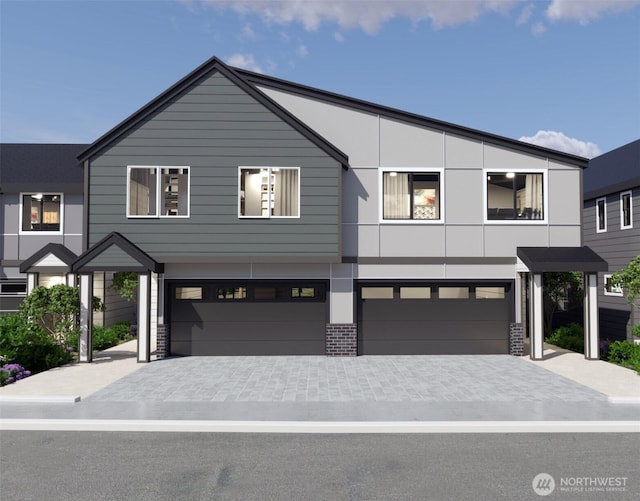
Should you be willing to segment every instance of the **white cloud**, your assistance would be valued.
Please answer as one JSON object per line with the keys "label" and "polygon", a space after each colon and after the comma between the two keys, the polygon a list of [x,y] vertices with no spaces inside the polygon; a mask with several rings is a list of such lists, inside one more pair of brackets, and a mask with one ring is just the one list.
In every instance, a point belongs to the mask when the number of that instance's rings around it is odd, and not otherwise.
{"label": "white cloud", "polygon": [[609,14],[614,14],[635,8],[635,6],[640,5],[640,0],[552,0],[546,11],[546,16],[550,19],[555,21],[560,20],[577,21],[581,24],[586,24],[603,16]]}
{"label": "white cloud", "polygon": [[389,2],[378,0],[248,0],[200,0],[204,3],[220,8],[230,8],[242,15],[255,14],[268,23],[280,24],[301,23],[307,31],[315,31],[325,22],[334,23],[344,29],[360,28],[367,33],[374,34],[387,22],[396,18],[408,19],[414,24],[424,21],[430,21],[435,28],[457,25],[472,21],[484,14],[494,12],[503,14],[509,12],[514,5],[521,4],[521,0],[477,0],[455,1],[429,0],[400,0]]}
{"label": "white cloud", "polygon": [[304,45],[300,45],[296,51],[299,56],[303,58],[307,56],[309,52],[308,51],[307,47]]}
{"label": "white cloud", "polygon": [[533,35],[537,36],[541,36],[543,34],[548,30],[542,22],[537,22],[531,27],[531,31]]}
{"label": "white cloud", "polygon": [[592,158],[601,154],[599,147],[594,143],[582,141],[577,139],[568,137],[563,132],[547,131],[540,130],[534,136],[528,137],[524,136],[519,138],[519,140],[525,142],[552,149],[588,158]]}
{"label": "white cloud", "polygon": [[344,41],[344,37],[341,33],[337,32],[336,31],[333,35],[333,37],[336,41],[341,43]]}
{"label": "white cloud", "polygon": [[224,58],[226,63],[232,66],[241,68],[258,73],[263,73],[262,69],[256,61],[252,54],[245,54],[237,53]]}
{"label": "white cloud", "polygon": [[534,5],[532,4],[527,4],[522,10],[520,14],[520,15],[516,21],[516,24],[519,25],[526,24],[530,18],[532,14],[534,9]]}

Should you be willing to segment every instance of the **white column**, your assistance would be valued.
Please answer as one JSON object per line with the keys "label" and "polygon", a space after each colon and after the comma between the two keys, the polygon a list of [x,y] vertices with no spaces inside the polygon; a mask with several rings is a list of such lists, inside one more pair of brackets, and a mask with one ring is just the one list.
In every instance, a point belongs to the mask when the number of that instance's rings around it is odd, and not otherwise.
{"label": "white column", "polygon": [[522,323],[522,277],[520,272],[516,272],[515,277],[515,281],[514,285],[515,291],[514,290],[515,310],[515,323]]}
{"label": "white column", "polygon": [[529,317],[530,327],[530,359],[539,360],[543,358],[544,344],[544,321],[543,306],[542,283],[542,274],[538,273],[530,273],[530,313]]}
{"label": "white column", "polygon": [[80,277],[80,331],[78,353],[79,362],[92,362],[92,334],[93,312],[93,274],[82,274]]}
{"label": "white column", "polygon": [[66,282],[68,286],[75,287],[76,285],[76,275],[73,273],[68,273],[66,278]]}
{"label": "white column", "polygon": [[354,308],[353,265],[350,264],[332,264],[331,268],[330,291],[329,295],[330,307],[330,318],[329,323],[334,324],[351,324],[355,323]]}
{"label": "white column", "polygon": [[138,338],[138,362],[150,362],[150,278],[149,273],[139,273],[138,296],[138,330],[137,334]]}
{"label": "white column", "polygon": [[599,359],[599,327],[598,306],[597,273],[584,273],[584,346],[586,359],[595,360]]}
{"label": "white column", "polygon": [[151,354],[157,350],[157,340],[158,318],[159,290],[158,286],[159,286],[158,274],[152,272],[150,275],[150,346],[149,350]]}
{"label": "white column", "polygon": [[27,294],[30,294],[33,290],[38,284],[38,274],[36,273],[27,273]]}

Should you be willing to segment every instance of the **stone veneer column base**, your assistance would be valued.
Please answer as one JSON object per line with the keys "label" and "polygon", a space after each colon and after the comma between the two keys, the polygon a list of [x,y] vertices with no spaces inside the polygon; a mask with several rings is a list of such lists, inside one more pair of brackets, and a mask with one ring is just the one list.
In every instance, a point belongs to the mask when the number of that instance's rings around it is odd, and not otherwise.
{"label": "stone veneer column base", "polygon": [[525,329],[523,324],[519,323],[510,323],[509,344],[509,351],[510,355],[517,356],[524,356],[524,347]]}
{"label": "stone veneer column base", "polygon": [[158,324],[157,329],[157,346],[156,353],[157,359],[163,359],[168,356],[169,344],[169,325],[165,324]]}
{"label": "stone veneer column base", "polygon": [[357,356],[357,324],[326,324],[326,356]]}

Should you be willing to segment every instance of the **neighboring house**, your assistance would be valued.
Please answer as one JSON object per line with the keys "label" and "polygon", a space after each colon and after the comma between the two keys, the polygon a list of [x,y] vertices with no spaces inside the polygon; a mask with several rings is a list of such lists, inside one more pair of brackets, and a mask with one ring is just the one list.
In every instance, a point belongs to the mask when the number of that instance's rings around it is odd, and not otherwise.
{"label": "neighboring house", "polygon": [[606,263],[582,244],[581,219],[583,158],[233,68],[212,58],[88,147],[78,158],[85,170],[84,252],[71,264],[79,278],[83,306],[80,360],[91,361],[91,298],[95,272],[133,271],[139,273],[138,322],[138,361],[148,361],[157,341],[157,355],[414,354],[521,354],[525,320],[530,324],[532,358],[542,358],[542,272],[582,270],[587,278],[586,358],[598,358],[596,272],[606,270]]}
{"label": "neighboring house", "polygon": [[0,144],[0,217],[2,240],[0,247],[0,313],[16,311],[20,303],[28,291],[27,276],[20,271],[21,264],[46,246],[51,251],[49,260],[34,277],[31,287],[39,284],[48,285],[67,282],[70,264],[82,251],[83,172],[78,166],[76,156],[88,145],[80,144]]}
{"label": "neighboring house", "polygon": [[[75,277],[71,270],[71,265],[82,251],[83,209],[83,171],[78,164],[76,156],[90,145],[83,144],[20,144],[2,143],[0,147],[0,215],[2,238],[0,249],[0,313],[15,312],[27,293],[37,285],[51,286],[60,283],[75,284]],[[105,273],[96,275],[95,295],[109,302],[108,312],[96,314],[95,323],[101,325],[106,321],[112,323],[119,320],[135,318],[135,309],[105,289]]]}
{"label": "neighboring house", "polygon": [[631,339],[631,327],[640,321],[640,312],[629,305],[621,290],[612,285],[610,278],[613,273],[627,266],[632,259],[640,254],[640,139],[590,160],[589,167],[584,174],[584,207],[583,228],[584,242],[592,248],[609,263],[609,271],[599,275],[600,335],[602,339]]}

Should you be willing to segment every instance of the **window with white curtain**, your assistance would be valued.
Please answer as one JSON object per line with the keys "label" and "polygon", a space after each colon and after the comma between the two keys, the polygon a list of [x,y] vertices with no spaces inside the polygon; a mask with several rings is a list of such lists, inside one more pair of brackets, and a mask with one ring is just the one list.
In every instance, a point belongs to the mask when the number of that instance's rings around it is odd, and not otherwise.
{"label": "window with white curtain", "polygon": [[382,197],[383,201],[383,220],[440,220],[440,191],[440,172],[419,172],[385,171],[383,175]]}
{"label": "window with white curtain", "polygon": [[190,209],[189,197],[190,197],[189,167],[132,166],[128,168],[128,180],[127,217],[188,217]]}
{"label": "window with white curtain", "polygon": [[239,174],[239,216],[257,218],[280,218],[289,217],[296,218],[300,216],[300,176],[298,167],[240,167]]}
{"label": "window with white curtain", "polygon": [[487,220],[544,220],[544,181],[542,173],[504,172],[487,172]]}

